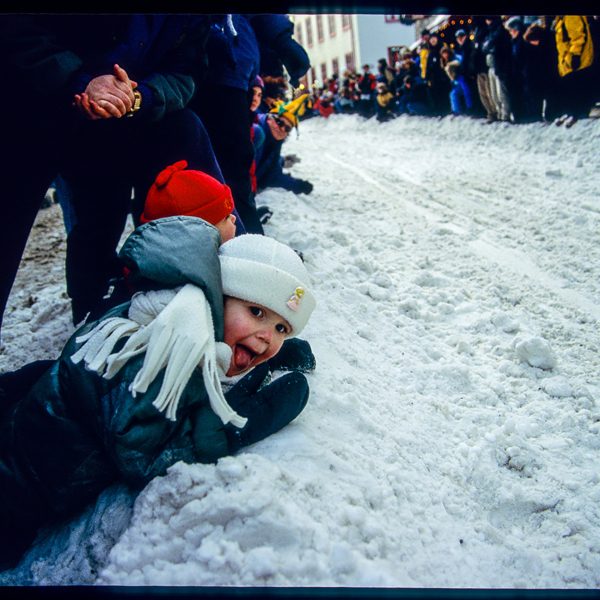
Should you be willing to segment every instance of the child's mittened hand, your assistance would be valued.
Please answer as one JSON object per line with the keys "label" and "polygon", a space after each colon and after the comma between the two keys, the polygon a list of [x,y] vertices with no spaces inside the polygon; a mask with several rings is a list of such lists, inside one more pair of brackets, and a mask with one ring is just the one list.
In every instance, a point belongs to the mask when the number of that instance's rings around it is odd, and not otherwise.
{"label": "child's mittened hand", "polygon": [[268,363],[262,363],[254,368],[226,393],[225,397],[235,411],[236,408],[243,399],[251,396],[256,393],[269,373],[269,368]]}
{"label": "child's mittened hand", "polygon": [[278,431],[294,419],[304,408],[307,402],[309,394],[308,382],[303,374],[295,371],[281,377],[257,391],[268,372],[268,367],[266,363],[257,367],[237,384],[225,395],[228,402],[233,409],[241,415],[248,418],[248,422],[242,429],[226,426],[225,430],[232,453],[242,447],[255,443]]}
{"label": "child's mittened hand", "polygon": [[313,371],[316,367],[316,360],[310,345],[307,341],[297,338],[291,338],[285,340],[279,352],[272,358],[267,363],[272,371],[278,370],[308,372]]}

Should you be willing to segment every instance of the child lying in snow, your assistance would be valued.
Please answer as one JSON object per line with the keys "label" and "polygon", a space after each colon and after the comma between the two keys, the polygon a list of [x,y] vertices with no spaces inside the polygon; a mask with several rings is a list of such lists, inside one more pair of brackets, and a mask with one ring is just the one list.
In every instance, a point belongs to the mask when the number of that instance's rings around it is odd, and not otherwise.
{"label": "child lying in snow", "polygon": [[116,480],[140,487],[176,462],[213,462],[281,429],[303,410],[310,390],[302,372],[314,368],[314,358],[306,342],[289,352],[285,364],[273,365],[293,371],[260,388],[284,340],[300,333],[316,305],[302,261],[291,248],[262,235],[241,235],[220,246],[219,234],[215,228],[199,218],[178,216],[152,221],[133,231],[119,254],[134,278],[141,277],[157,282],[164,288],[136,294],[131,301],[114,308],[99,320],[85,325],[72,336],[59,356],[27,392],[13,372],[0,377],[0,561],[4,568],[14,564],[31,543],[39,527],[80,510]]}

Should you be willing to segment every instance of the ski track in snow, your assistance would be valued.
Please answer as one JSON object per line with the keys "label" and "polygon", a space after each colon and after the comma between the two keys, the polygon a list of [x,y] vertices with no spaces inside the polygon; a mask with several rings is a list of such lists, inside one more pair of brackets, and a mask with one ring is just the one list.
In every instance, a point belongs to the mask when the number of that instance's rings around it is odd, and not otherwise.
{"label": "ski track in snow", "polygon": [[[312,195],[300,196],[271,188],[257,198],[275,210],[265,232],[303,252],[314,282],[319,304],[302,337],[310,341],[317,358],[317,370],[308,376],[312,395],[304,413],[283,431],[215,465],[174,465],[164,477],[153,480],[137,498],[118,485],[108,490],[81,516],[44,534],[17,569],[0,575],[2,583],[91,583],[129,585],[377,586],[422,587],[597,588],[600,584],[600,475],[597,464],[600,436],[598,385],[600,250],[597,243],[600,221],[600,173],[597,167],[600,120],[583,120],[570,130],[537,124],[516,127],[467,119],[402,117],[384,125],[349,115],[301,122],[299,138],[293,134],[283,149],[302,158],[291,172],[315,183]],[[51,268],[29,261],[16,285],[6,319],[0,368],[13,368],[31,359],[54,357],[71,331],[58,250]],[[56,239],[61,238],[58,208],[54,207],[39,219]],[[40,278],[47,283],[31,301],[32,287]]]}

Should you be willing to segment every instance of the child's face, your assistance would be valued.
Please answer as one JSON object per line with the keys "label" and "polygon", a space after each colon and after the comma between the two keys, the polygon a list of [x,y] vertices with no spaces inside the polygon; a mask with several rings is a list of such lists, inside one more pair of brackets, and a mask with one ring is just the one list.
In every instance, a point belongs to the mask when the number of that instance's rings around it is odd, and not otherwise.
{"label": "child's face", "polygon": [[219,230],[221,237],[221,243],[224,243],[232,239],[235,235],[236,227],[235,228],[236,218],[234,214],[231,214],[214,225]]}
{"label": "child's face", "polygon": [[253,113],[258,108],[261,102],[262,98],[262,88],[261,88],[257,86],[253,88],[253,96],[252,101],[250,107],[250,109]]}
{"label": "child's face", "polygon": [[275,140],[281,141],[286,139],[293,126],[288,120],[281,116],[270,115],[267,121],[270,130]]}
{"label": "child's face", "polygon": [[237,375],[272,358],[280,349],[285,339],[292,331],[290,324],[274,311],[257,304],[226,296],[224,310],[224,341],[232,350],[232,357],[227,376]]}

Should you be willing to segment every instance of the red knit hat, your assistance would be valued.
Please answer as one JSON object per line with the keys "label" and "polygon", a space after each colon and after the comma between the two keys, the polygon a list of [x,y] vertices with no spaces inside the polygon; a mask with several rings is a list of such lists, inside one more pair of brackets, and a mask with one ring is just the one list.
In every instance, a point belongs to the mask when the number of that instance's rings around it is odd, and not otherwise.
{"label": "red knit hat", "polygon": [[181,160],[165,168],[156,178],[147,195],[143,213],[140,218],[142,223],[161,218],[178,215],[199,217],[214,225],[229,215],[234,210],[234,202],[230,188],[206,173],[196,170],[185,170],[188,165],[187,161]]}

